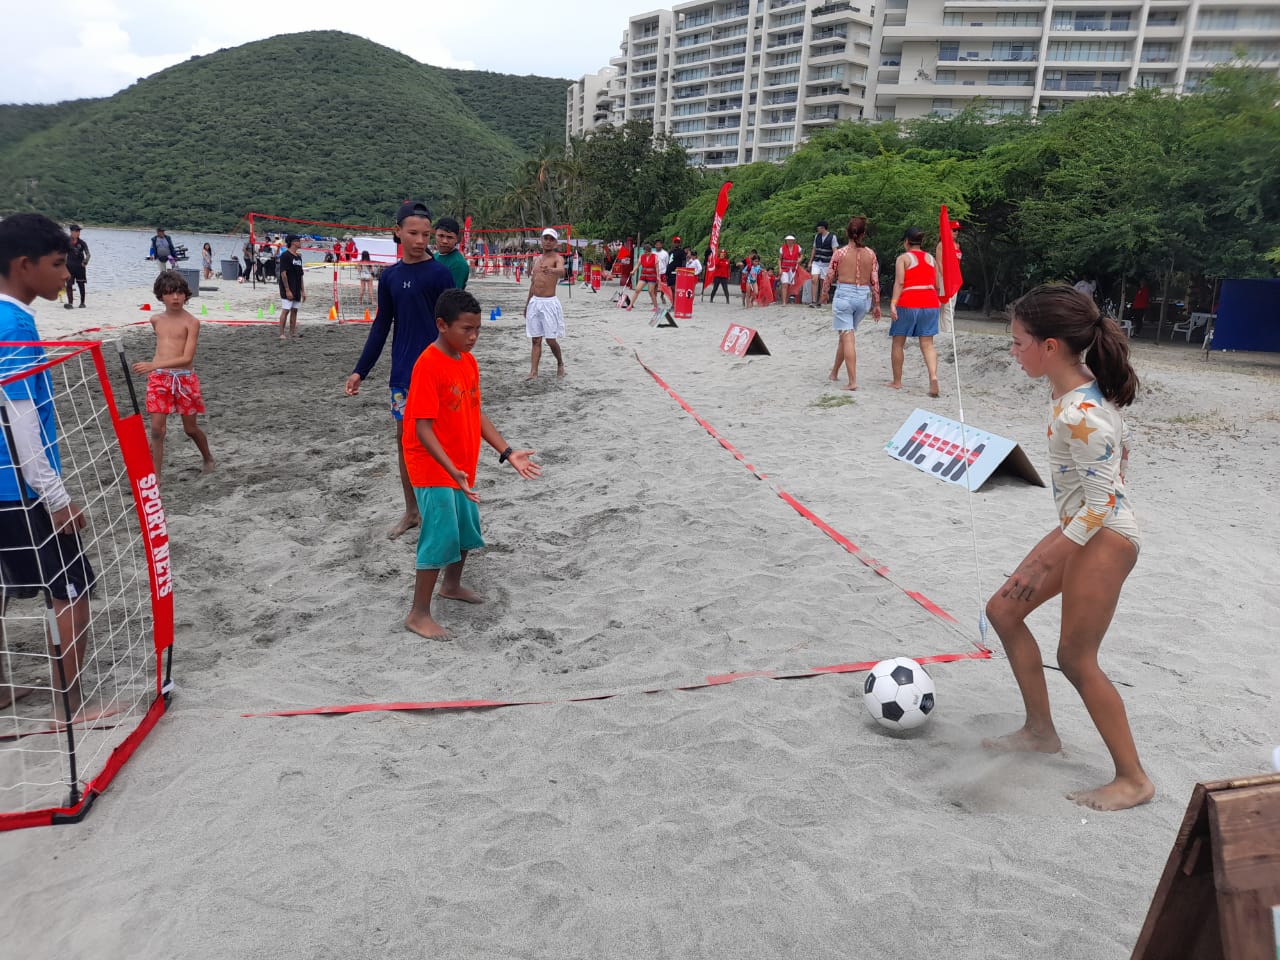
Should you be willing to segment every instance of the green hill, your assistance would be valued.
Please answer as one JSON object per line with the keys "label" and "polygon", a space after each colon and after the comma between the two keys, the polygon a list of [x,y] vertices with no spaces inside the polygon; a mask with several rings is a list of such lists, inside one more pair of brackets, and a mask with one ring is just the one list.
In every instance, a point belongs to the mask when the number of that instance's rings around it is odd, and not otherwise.
{"label": "green hill", "polygon": [[161,223],[180,229],[230,230],[250,210],[332,222],[386,223],[398,202],[410,196],[438,205],[459,172],[482,190],[502,185],[533,145],[548,136],[562,136],[565,80],[439,69],[353,35],[329,31],[279,36],[195,58],[147,78],[108,98],[45,106],[0,106],[0,211],[39,210],[57,218],[146,227]]}

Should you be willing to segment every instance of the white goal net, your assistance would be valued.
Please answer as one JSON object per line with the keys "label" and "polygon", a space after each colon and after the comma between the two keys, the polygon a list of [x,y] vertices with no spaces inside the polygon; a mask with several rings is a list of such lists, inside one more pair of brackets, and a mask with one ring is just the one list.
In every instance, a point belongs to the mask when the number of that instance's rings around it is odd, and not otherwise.
{"label": "white goal net", "polygon": [[[167,527],[136,395],[121,356],[104,357],[101,343],[0,344],[0,593],[0,830],[75,820],[81,818],[165,709],[173,630],[172,584]],[[123,411],[117,406],[108,361],[127,390]]]}

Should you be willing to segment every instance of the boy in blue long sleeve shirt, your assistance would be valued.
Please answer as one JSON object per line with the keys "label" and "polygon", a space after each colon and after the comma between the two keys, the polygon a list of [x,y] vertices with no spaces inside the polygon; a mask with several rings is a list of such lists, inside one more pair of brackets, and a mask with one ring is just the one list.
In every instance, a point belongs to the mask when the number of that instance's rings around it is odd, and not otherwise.
{"label": "boy in blue long sleeve shirt", "polygon": [[383,271],[378,286],[378,308],[362,353],[353,371],[346,380],[345,391],[348,396],[356,396],[361,385],[378,361],[389,334],[392,338],[390,384],[391,412],[395,426],[395,436],[405,509],[402,518],[387,533],[392,540],[421,523],[417,504],[404,461],[402,442],[403,412],[414,365],[422,353],[437,338],[436,301],[441,293],[456,286],[450,271],[430,254],[428,245],[433,238],[431,215],[424,203],[411,201],[401,205],[395,217],[402,254],[400,261]]}

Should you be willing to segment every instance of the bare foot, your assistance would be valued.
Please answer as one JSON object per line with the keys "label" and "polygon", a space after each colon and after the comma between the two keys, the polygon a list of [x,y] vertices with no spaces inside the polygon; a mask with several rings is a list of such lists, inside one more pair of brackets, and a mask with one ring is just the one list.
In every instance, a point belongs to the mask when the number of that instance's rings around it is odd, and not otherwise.
{"label": "bare foot", "polygon": [[841,390],[848,391],[856,391],[858,388],[856,384],[852,383],[840,387]]}
{"label": "bare foot", "polygon": [[1000,737],[983,739],[982,744],[984,748],[998,752],[1027,752],[1056,753],[1061,750],[1061,742],[1055,731],[1044,734],[1034,733],[1025,726],[1015,731]]}
{"label": "bare foot", "polygon": [[479,604],[484,602],[484,598],[477,593],[467,588],[460,586],[448,588],[442,585],[439,591],[439,596],[444,598],[451,599],[474,604]]}
{"label": "bare foot", "polygon": [[566,370],[564,364],[560,364],[557,368],[557,377],[564,377],[566,374]]}
{"label": "bare foot", "polygon": [[21,685],[11,685],[7,683],[0,687],[0,709],[6,708],[34,692],[35,688]]}
{"label": "bare foot", "polygon": [[202,464],[201,473],[205,475],[212,473],[215,469],[217,462],[211,459]]}
{"label": "bare foot", "polygon": [[931,397],[936,398],[940,396],[939,383],[937,379],[931,379],[928,395]]}
{"label": "bare foot", "polygon": [[1118,778],[1107,784],[1094,789],[1067,794],[1067,798],[1083,806],[1100,811],[1112,811],[1126,809],[1143,804],[1151,800],[1155,793],[1154,783],[1144,775],[1140,779]]}
{"label": "bare foot", "polygon": [[902,388],[902,382],[889,381],[885,385],[893,389],[898,390]]}
{"label": "bare foot", "polygon": [[390,540],[395,540],[409,530],[419,526],[421,521],[419,514],[406,512],[398,522],[388,532],[386,537]]}
{"label": "bare foot", "polygon": [[830,373],[827,379],[831,382],[836,382],[839,378],[837,373]]}
{"label": "bare foot", "polygon": [[428,639],[443,640],[448,639],[448,634],[445,628],[428,615],[423,616],[417,615],[411,612],[406,619],[404,624],[407,629],[424,638]]}
{"label": "bare foot", "polygon": [[287,336],[283,333],[277,338],[281,341],[283,341],[287,340]]}
{"label": "bare foot", "polygon": [[538,372],[534,371],[525,377],[526,381],[536,380]]}

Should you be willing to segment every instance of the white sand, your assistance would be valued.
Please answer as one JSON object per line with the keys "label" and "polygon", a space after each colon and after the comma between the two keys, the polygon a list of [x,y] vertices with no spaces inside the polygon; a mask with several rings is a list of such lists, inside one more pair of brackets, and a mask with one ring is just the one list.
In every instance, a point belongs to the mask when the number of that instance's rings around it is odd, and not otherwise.
{"label": "white sand", "polygon": [[[933,666],[940,707],[928,727],[908,740],[885,735],[863,712],[857,673],[793,681],[755,679],[684,693],[673,688],[729,671],[786,669],[973,649],[980,602],[1054,521],[1049,491],[998,477],[973,497],[976,556],[965,494],[890,459],[882,447],[915,406],[956,414],[955,367],[944,349],[942,400],[928,401],[918,353],[908,352],[906,390],[887,390],[888,341],[872,323],[859,335],[861,388],[848,405],[823,408],[834,343],[826,311],[696,306],[696,319],[662,331],[579,290],[567,299],[569,378],[558,382],[548,354],[540,381],[526,385],[528,347],[519,315],[525,288],[477,283],[484,310],[504,309],[477,345],[488,413],[510,440],[537,448],[545,476],[526,483],[485,451],[479,476],[487,550],[469,561],[467,578],[490,602],[437,606],[455,640],[425,643],[401,629],[411,590],[413,540],[385,541],[399,498],[385,398],[386,354],[358,400],[341,396],[367,327],[326,325],[312,309],[302,341],[281,345],[267,328],[206,329],[198,359],[218,473],[200,480],[195,448],[171,430],[165,491],[177,576],[177,692],[169,712],[82,825],[19,832],[0,839],[5,954],[17,957],[528,958],[1127,957],[1195,781],[1261,772],[1279,735],[1274,625],[1280,617],[1276,556],[1280,383],[1274,358],[1228,357],[1139,343],[1135,355],[1145,388],[1131,415],[1136,446],[1130,483],[1146,538],[1102,654],[1125,697],[1142,757],[1160,792],[1152,804],[1129,813],[1094,814],[1063,799],[1066,792],[1110,779],[1109,759],[1078,698],[1058,673],[1048,679],[1065,748],[1062,757],[988,757],[978,743],[1021,722],[1016,687],[1002,658]],[[1021,442],[1043,475],[1046,391],[1011,364],[1002,326],[962,317],[959,352],[968,421]],[[553,700],[615,691],[615,699],[462,712],[243,720],[242,712],[354,702],[472,698]],[[946,626],[801,518],[769,485],[784,489],[962,622]],[[95,322],[135,321],[141,292],[97,295],[92,310],[42,310],[47,337]],[[758,480],[693,422],[636,362],[635,351],[771,481]],[[740,360],[716,350],[727,323],[746,317],[762,330],[774,356]],[[205,297],[212,317],[253,318],[271,291],[226,285]],[[1052,604],[1033,621],[1051,658],[1058,613]],[[131,355],[150,355],[144,327],[127,335]]]}

